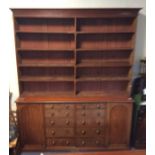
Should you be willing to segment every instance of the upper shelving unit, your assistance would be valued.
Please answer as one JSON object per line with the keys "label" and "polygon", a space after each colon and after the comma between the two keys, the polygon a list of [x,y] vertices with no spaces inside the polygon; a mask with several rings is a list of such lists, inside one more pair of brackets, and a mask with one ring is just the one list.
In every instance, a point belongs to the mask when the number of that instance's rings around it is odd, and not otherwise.
{"label": "upper shelving unit", "polygon": [[99,96],[110,93],[111,94],[125,94],[129,93],[130,83],[132,74],[131,73],[133,58],[133,54],[135,38],[136,22],[136,18],[139,8],[133,9],[58,9],[40,10],[14,9],[14,19],[16,43],[17,60],[20,94],[24,96],[83,96],[90,96],[93,94]]}

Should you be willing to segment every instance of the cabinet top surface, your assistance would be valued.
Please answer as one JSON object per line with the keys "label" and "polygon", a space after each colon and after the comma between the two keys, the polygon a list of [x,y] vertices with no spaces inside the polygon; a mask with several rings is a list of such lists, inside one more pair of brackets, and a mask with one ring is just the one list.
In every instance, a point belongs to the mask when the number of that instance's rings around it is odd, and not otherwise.
{"label": "cabinet top surface", "polygon": [[110,96],[94,97],[96,96],[88,97],[73,97],[75,96],[71,97],[41,97],[37,96],[33,97],[19,97],[16,101],[16,103],[66,103],[64,102],[71,103],[76,103],[77,101],[77,103],[81,102],[79,103],[86,102],[130,102],[131,104],[132,100],[132,99],[126,96],[116,96],[108,95]]}
{"label": "cabinet top surface", "polygon": [[86,8],[73,8],[71,9],[67,8],[49,9],[40,9],[34,8],[36,9],[31,8],[31,9],[20,8],[20,9],[13,8],[11,9],[13,12],[15,17],[50,17],[66,17],[64,16],[71,17],[85,17],[83,16],[92,17],[97,17],[95,16],[102,17],[136,17],[138,12],[141,8],[90,8],[92,9]]}

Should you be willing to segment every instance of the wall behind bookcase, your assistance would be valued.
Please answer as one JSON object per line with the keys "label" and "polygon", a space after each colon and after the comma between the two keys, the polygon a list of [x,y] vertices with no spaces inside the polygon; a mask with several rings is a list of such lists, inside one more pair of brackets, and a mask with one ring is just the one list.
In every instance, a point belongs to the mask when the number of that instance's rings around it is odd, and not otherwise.
{"label": "wall behind bookcase", "polygon": [[12,109],[16,109],[15,105],[15,101],[18,96],[19,96],[18,83],[17,77],[16,62],[15,52],[14,41],[14,35],[13,28],[12,13],[10,9],[9,11],[9,8],[119,8],[123,7],[125,8],[138,7],[143,8],[140,12],[138,19],[137,32],[136,40],[135,53],[135,57],[133,69],[133,78],[137,76],[139,71],[139,61],[140,59],[145,57],[146,45],[145,47],[146,34],[145,36],[146,30],[145,31],[146,25],[146,13],[145,0],[124,0],[126,1],[118,0],[109,0],[111,1],[103,0],[83,0],[76,0],[72,1],[68,0],[56,0],[58,1],[52,0],[45,0],[47,1],[41,0],[34,1],[30,0],[25,1],[23,0],[12,0],[14,1],[10,1],[8,11],[5,12],[5,18],[6,30],[8,30],[7,34],[9,38],[8,46],[10,47],[8,53],[9,51],[10,78],[9,76],[10,81],[9,82],[10,90],[13,94],[12,103]]}

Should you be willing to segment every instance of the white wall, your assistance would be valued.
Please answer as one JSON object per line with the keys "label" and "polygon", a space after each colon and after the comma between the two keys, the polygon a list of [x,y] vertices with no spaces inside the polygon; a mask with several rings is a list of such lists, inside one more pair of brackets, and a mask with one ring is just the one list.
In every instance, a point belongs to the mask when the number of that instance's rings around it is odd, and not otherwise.
{"label": "white wall", "polygon": [[[11,0],[9,5],[8,10],[6,10],[4,14],[6,21],[5,19],[6,29],[6,34],[9,39],[8,40],[9,51],[10,70],[10,74],[9,78],[10,84],[9,82],[10,91],[13,92],[13,97],[12,102],[14,103],[15,99],[17,98],[19,94],[18,89],[18,83],[17,79],[16,62],[15,53],[14,42],[13,23],[12,18],[12,14],[9,8],[124,8],[122,7],[127,8],[138,7],[143,8],[140,12],[138,19],[137,30],[136,44],[135,51],[135,61],[133,69],[134,73],[134,76],[137,76],[138,71],[139,67],[139,59],[145,57],[146,45],[145,47],[146,34],[145,36],[146,29],[145,31],[146,25],[145,27],[146,21],[146,13],[145,0],[32,0]],[[15,104],[13,104],[13,108],[15,109]]]}

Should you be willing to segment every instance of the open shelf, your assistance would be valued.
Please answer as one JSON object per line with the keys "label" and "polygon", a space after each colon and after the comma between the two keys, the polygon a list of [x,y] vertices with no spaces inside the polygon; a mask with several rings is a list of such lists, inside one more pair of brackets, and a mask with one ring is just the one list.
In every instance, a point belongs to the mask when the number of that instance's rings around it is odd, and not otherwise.
{"label": "open shelf", "polygon": [[135,31],[134,27],[135,21],[134,23],[135,19],[136,18],[78,18],[77,21],[78,25],[77,23],[77,31],[84,32],[99,32],[110,33],[127,32],[133,32]]}
{"label": "open shelf", "polygon": [[39,82],[40,81],[41,82],[46,81],[44,82],[53,81],[74,81],[74,77],[65,77],[67,76],[62,77],[61,75],[61,77],[57,76],[59,77],[53,76],[54,77],[49,76],[48,78],[48,76],[44,76],[40,77],[42,76],[38,77],[40,76],[36,77],[27,76],[23,76],[18,80],[25,82],[31,81],[32,82]]}
{"label": "open shelf", "polygon": [[37,96],[42,97],[51,97],[60,96],[62,97],[65,96],[63,97],[68,96],[73,96],[74,95],[73,91],[66,91],[52,92],[47,92],[40,91],[36,92],[32,92],[34,93],[30,92],[25,92],[21,93],[21,97],[39,97]]}
{"label": "open shelf", "polygon": [[73,32],[74,30],[74,19],[72,18],[16,18],[16,31],[29,32],[55,32],[53,33],[58,32],[58,33],[61,32]]}
{"label": "open shelf", "polygon": [[23,48],[27,49],[28,48],[33,49],[37,48],[44,49],[42,48],[51,49],[56,49],[54,48],[59,47],[59,49],[73,49],[75,45],[74,42],[74,35],[72,34],[46,34],[30,33],[26,33],[22,34],[18,34],[19,41],[18,42],[18,48]]}
{"label": "open shelf", "polygon": [[128,80],[126,81],[116,81],[110,80],[108,81],[81,81],[77,82],[77,90],[78,94],[80,92],[85,92],[83,91],[89,92],[87,91],[92,92],[105,92],[103,93],[107,92],[107,93],[112,91],[113,92],[121,91],[122,93],[122,91],[126,92],[127,90],[127,86],[129,82]]}
{"label": "open shelf", "polygon": [[80,63],[76,66],[79,67],[129,67],[132,65],[128,62],[123,62],[117,61],[119,62],[115,61],[117,62],[113,61],[109,62],[108,61],[104,62],[105,61],[101,62],[97,61],[90,62],[92,61],[88,61],[86,62]]}
{"label": "open shelf", "polygon": [[78,36],[77,37],[77,48],[87,49],[92,48],[92,49],[97,48],[101,49],[108,48],[132,48],[132,39],[133,35],[129,33],[130,34],[118,34],[120,35],[116,34],[82,34]]}
{"label": "open shelf", "polygon": [[36,82],[32,81],[26,81],[24,82],[20,82],[21,86],[21,92],[25,92],[37,94],[38,92],[41,93],[47,93],[51,94],[65,92],[73,92],[74,90],[74,82],[72,81],[45,81],[47,82],[43,81],[34,81]]}

